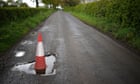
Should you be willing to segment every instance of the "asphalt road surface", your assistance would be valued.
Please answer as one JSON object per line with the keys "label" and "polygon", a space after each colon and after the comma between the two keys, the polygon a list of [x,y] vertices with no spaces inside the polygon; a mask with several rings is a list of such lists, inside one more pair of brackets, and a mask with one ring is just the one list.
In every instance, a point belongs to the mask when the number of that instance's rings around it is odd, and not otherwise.
{"label": "asphalt road surface", "polygon": [[[4,62],[5,66],[3,71],[1,71],[0,78],[0,84],[140,84],[140,56],[136,55],[132,52],[116,42],[109,37],[101,33],[95,29],[85,24],[69,14],[61,11],[57,11],[52,15],[40,26],[35,30],[31,32],[20,42],[10,51],[9,51],[5,57],[6,59]],[[21,63],[31,61],[35,59],[35,55],[37,40],[37,34],[38,32],[42,32],[43,36],[43,40],[45,49],[45,52],[49,51],[57,53],[56,64],[55,66],[56,70],[56,74],[51,76],[45,76],[33,75],[25,73],[24,72],[12,71],[11,68],[18,63]],[[25,51],[23,56],[19,57],[15,56],[18,51]]]}

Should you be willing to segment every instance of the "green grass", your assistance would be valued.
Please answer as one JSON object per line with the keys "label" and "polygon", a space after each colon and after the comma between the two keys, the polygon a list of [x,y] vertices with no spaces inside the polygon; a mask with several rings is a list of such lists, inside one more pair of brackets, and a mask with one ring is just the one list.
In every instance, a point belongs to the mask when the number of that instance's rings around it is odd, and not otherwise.
{"label": "green grass", "polygon": [[74,12],[70,12],[71,14],[77,17],[81,20],[88,24],[96,27],[100,30],[104,32],[109,32],[109,33],[114,32],[118,31],[115,29],[121,27],[117,24],[110,21],[109,21],[105,18],[94,17],[83,13]]}
{"label": "green grass", "polygon": [[93,26],[102,31],[106,33],[110,34],[115,38],[119,40],[124,42],[130,46],[138,50],[140,50],[140,36],[135,34],[134,31],[136,30],[131,30],[135,28],[122,27],[118,24],[111,21],[105,18],[98,17],[94,17],[86,14],[82,12],[79,12],[69,11],[70,13],[86,23]]}
{"label": "green grass", "polygon": [[0,29],[0,53],[6,52],[10,47],[14,45],[17,41],[31,30],[35,28],[40,22],[44,20],[50,15],[53,13],[53,10],[45,10],[47,11],[42,11],[32,17],[25,18],[24,20],[20,20],[12,22],[10,24],[2,26]]}

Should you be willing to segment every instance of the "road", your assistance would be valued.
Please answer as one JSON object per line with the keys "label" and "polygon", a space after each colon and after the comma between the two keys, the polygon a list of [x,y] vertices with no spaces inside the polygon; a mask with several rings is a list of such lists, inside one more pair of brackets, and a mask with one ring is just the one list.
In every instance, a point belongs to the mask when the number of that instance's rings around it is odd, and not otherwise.
{"label": "road", "polygon": [[[31,32],[16,45],[12,50],[8,52],[6,56],[6,60],[4,61],[5,65],[4,71],[0,71],[2,72],[0,76],[0,84],[140,84],[140,57],[116,42],[109,37],[105,35],[93,28],[85,24],[79,20],[69,14],[62,11],[57,11],[52,15],[41,25],[35,30]],[[48,76],[43,76],[27,74],[22,72],[12,71],[11,69],[14,65],[18,63],[27,62],[35,59],[35,55],[37,40],[37,34],[38,32],[42,32],[45,51],[45,52],[49,51],[54,52],[58,55],[56,59],[56,75]],[[15,53],[19,52],[17,51],[25,51],[25,55],[21,57],[15,57]]]}

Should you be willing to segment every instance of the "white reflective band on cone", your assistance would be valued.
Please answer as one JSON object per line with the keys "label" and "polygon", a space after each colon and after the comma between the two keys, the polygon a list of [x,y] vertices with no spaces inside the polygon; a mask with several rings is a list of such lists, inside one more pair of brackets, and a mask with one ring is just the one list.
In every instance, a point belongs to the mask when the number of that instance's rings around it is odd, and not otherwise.
{"label": "white reflective band on cone", "polygon": [[38,42],[36,52],[36,56],[44,56],[45,54],[44,55],[44,50],[43,43],[42,42]]}

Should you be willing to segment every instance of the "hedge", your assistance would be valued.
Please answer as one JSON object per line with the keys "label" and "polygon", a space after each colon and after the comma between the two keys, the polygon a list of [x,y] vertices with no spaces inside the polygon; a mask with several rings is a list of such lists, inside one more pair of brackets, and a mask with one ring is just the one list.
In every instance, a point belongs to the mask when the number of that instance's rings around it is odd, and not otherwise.
{"label": "hedge", "polygon": [[6,24],[8,24],[13,21],[22,20],[28,17],[32,17],[33,16],[41,11],[45,10],[43,9],[29,8],[0,8],[0,20],[1,18],[0,22],[0,26],[2,26]]}
{"label": "hedge", "polygon": [[76,7],[68,8],[67,7],[67,11],[71,11],[71,13],[84,21],[95,26],[102,31],[111,34],[115,38],[120,40],[133,47],[140,50],[140,8],[139,3],[140,5],[140,0],[100,0],[90,3],[77,5]]}
{"label": "hedge", "polygon": [[[5,23],[4,24],[0,24],[0,54],[5,52],[12,46],[20,39],[31,30],[33,29],[50,15],[54,12],[54,10],[42,9],[36,8],[38,9],[26,8],[3,8],[5,9],[0,9],[1,10],[0,12],[4,14],[2,14],[1,14],[0,18],[2,18],[4,18],[0,20],[1,23]],[[3,15],[3,17],[1,16]]]}
{"label": "hedge", "polygon": [[120,28],[126,27],[133,28],[130,30],[133,30],[135,34],[139,34],[140,36],[140,8],[139,3],[140,5],[140,0],[99,0],[101,1],[97,1],[92,3],[85,4],[81,4],[73,8],[73,11],[79,12],[83,12],[89,15],[96,17],[102,17],[107,18],[107,19],[120,25]]}

